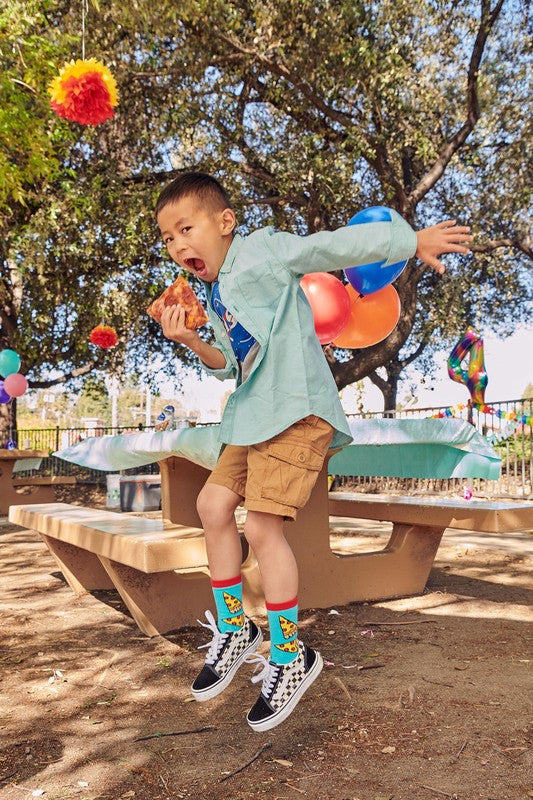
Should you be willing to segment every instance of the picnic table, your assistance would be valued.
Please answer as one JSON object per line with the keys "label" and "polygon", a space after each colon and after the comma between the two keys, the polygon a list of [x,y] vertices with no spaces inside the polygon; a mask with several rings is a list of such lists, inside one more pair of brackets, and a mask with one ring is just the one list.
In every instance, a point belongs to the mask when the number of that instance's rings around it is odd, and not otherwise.
{"label": "picnic table", "polygon": [[[455,527],[492,532],[518,530],[533,525],[533,504],[452,502],[398,497],[381,504],[328,492],[328,471],[350,474],[376,474],[375,446],[382,450],[378,474],[417,477],[464,476],[497,478],[500,462],[493,450],[474,430],[447,424],[448,420],[431,420],[432,436],[421,442],[421,429],[414,426],[382,426],[381,445],[375,445],[376,426],[358,429],[359,443],[331,456],[320,472],[310,499],[295,521],[285,524],[285,532],[297,559],[300,575],[299,604],[302,609],[413,595],[423,591],[445,528]],[[40,533],[75,592],[116,587],[142,632],[154,636],[190,623],[213,605],[203,531],[196,509],[196,498],[219,454],[216,426],[169,432],[146,433],[86,440],[57,455],[94,468],[115,469],[160,461],[162,498],[162,519],[149,519],[66,504],[54,504],[11,507],[10,520]],[[342,556],[333,553],[330,546],[330,517],[330,513],[392,522],[392,532],[387,546],[380,551]],[[243,601],[248,615],[265,611],[258,565],[254,555],[243,538]],[[425,457],[417,458],[417,438]]]}
{"label": "picnic table", "polygon": [[25,459],[38,459],[48,457],[50,452],[43,450],[21,449],[10,449],[0,448],[0,514],[7,514],[10,505],[20,503],[23,498],[26,503],[45,503],[54,501],[53,489],[48,485],[37,485],[37,489],[30,495],[22,495],[16,491],[15,486],[22,485],[22,481],[13,477],[13,471],[17,461]]}

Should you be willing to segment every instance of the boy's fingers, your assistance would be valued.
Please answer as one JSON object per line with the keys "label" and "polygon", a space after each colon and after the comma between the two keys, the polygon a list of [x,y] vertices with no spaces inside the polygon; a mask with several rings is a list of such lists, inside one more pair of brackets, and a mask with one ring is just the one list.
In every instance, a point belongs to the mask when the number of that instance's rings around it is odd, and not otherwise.
{"label": "boy's fingers", "polygon": [[445,271],[445,267],[442,262],[435,258],[428,258],[426,263],[430,266],[439,274],[443,274]]}
{"label": "boy's fingers", "polygon": [[457,229],[453,229],[453,231],[449,231],[445,236],[454,240],[455,241],[472,241],[473,237],[465,230]]}
{"label": "boy's fingers", "polygon": [[454,226],[453,231],[454,235],[457,234],[469,234],[471,230],[470,226]]}
{"label": "boy's fingers", "polygon": [[457,244],[455,245],[449,245],[447,249],[447,252],[461,253],[466,254],[471,253],[470,248]]}
{"label": "boy's fingers", "polygon": [[168,318],[170,321],[177,322],[179,319],[181,307],[177,304],[172,306],[167,307],[168,309]]}

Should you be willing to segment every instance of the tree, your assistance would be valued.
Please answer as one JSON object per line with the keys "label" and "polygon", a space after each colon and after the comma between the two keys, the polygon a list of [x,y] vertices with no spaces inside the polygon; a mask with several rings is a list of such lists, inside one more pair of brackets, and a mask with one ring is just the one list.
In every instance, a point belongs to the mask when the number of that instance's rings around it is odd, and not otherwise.
{"label": "tree", "polygon": [[[0,22],[8,34],[1,55],[11,86],[8,103],[23,110],[31,124],[7,127],[7,153],[28,164],[34,151],[43,153],[33,173],[19,172],[17,194],[8,188],[0,222],[4,235],[0,263],[0,347],[12,346],[20,353],[32,387],[74,382],[79,374],[105,368],[143,367],[151,350],[164,352],[170,370],[176,355],[187,364],[189,353],[166,343],[143,309],[176,271],[162,253],[151,212],[159,188],[183,169],[199,168],[219,175],[235,199],[242,230],[266,223],[302,233],[343,225],[356,209],[375,204],[391,205],[417,227],[455,214],[474,223],[477,235],[475,259],[452,260],[444,281],[414,263],[395,282],[403,305],[399,326],[384,342],[362,351],[325,350],[339,389],[366,376],[378,380],[385,369],[387,405],[395,403],[397,382],[405,365],[438,344],[455,340],[465,324],[482,322],[501,332],[509,331],[520,317],[523,296],[528,289],[524,265],[531,256],[526,217],[528,202],[526,137],[530,118],[526,88],[526,13],[516,0],[485,0],[464,3],[331,0],[327,3],[251,0],[187,0],[154,6],[145,0],[123,5],[113,1],[88,15],[88,55],[97,55],[113,70],[121,92],[116,119],[90,130],[55,119],[45,100],[47,82],[67,58],[79,54],[80,4],[57,0],[28,4],[33,14],[20,15],[19,0],[9,0]],[[87,344],[89,330],[102,319],[118,328],[122,340],[110,363]],[[35,128],[35,142],[25,139]]]}
{"label": "tree", "polygon": [[[48,102],[47,85],[67,58],[80,55],[79,4],[10,0],[0,16],[3,103],[0,116],[0,348],[13,347],[22,357],[22,371],[29,377],[30,387],[43,388],[61,383],[71,385],[95,369],[123,369],[128,343],[132,343],[131,362],[143,361],[148,348],[147,328],[153,336],[156,326],[143,314],[147,305],[171,274],[154,247],[156,236],[151,210],[157,185],[153,178],[137,188],[139,163],[148,169],[151,141],[146,138],[146,114],[139,113],[107,125],[105,129],[89,129],[57,119]],[[121,335],[121,345],[106,357],[87,342],[90,330],[102,320],[115,326]],[[0,433],[15,424],[16,402],[7,407],[0,404]],[[109,39],[101,41],[103,58],[120,43],[120,25],[112,24]],[[135,49],[136,31],[124,46],[125,58]],[[112,155],[116,157],[115,174],[108,176]],[[119,15],[118,3],[113,14]]]}
{"label": "tree", "polygon": [[[256,201],[270,205],[273,221],[314,230],[343,223],[353,208],[376,203],[391,205],[418,227],[437,217],[464,216],[484,238],[476,243],[476,261],[455,262],[444,282],[415,264],[395,282],[402,300],[402,317],[396,329],[384,342],[363,351],[342,354],[330,349],[328,357],[339,388],[367,375],[383,390],[386,407],[394,408],[398,381],[403,369],[435,342],[452,341],[471,323],[482,322],[505,334],[523,315],[523,301],[529,287],[522,267],[532,253],[527,231],[527,180],[525,134],[530,126],[525,75],[525,14],[516,3],[483,2],[477,4],[384,2],[377,5],[361,3],[293,4],[220,4],[204,23],[205,4],[197,3],[183,25],[201,39],[201,51],[216,70],[211,76],[216,93],[208,114],[226,147],[238,148],[234,168],[254,181]],[[227,26],[215,13],[223,5]],[[377,373],[377,367],[385,367],[386,379]]]}
{"label": "tree", "polygon": [[524,389],[522,393],[521,399],[527,400],[533,398],[533,383],[529,382]]}

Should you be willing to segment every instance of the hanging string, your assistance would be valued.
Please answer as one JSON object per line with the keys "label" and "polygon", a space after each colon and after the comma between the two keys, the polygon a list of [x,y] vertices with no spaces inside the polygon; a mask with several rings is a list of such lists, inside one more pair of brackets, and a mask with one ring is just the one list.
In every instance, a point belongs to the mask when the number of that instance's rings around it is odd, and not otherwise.
{"label": "hanging string", "polygon": [[85,60],[85,20],[88,13],[88,0],[81,0],[82,4],[82,60]]}

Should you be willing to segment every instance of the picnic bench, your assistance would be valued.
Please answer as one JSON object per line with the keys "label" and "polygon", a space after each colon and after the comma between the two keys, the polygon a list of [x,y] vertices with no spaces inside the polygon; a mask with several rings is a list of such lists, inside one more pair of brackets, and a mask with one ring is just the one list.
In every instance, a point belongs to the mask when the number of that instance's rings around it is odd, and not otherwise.
{"label": "picnic bench", "polygon": [[15,490],[17,486],[31,485],[32,478],[14,478],[13,473],[16,462],[20,460],[45,458],[49,456],[49,452],[45,450],[15,449],[0,448],[0,514],[7,514],[10,505],[18,503],[24,498],[27,503],[37,502],[42,503],[52,502],[54,498],[54,493],[51,485],[41,484],[35,492],[25,497]]}
{"label": "picnic bench", "polygon": [[67,476],[53,475],[51,476],[33,476],[17,478],[13,478],[12,484],[16,487],[27,486],[45,486],[68,485],[75,485],[78,479],[74,476]]}
{"label": "picnic bench", "polygon": [[[78,593],[115,587],[141,630],[150,637],[190,624],[213,604],[203,532],[196,508],[196,497],[210,470],[181,457],[171,456],[160,461],[162,497],[162,519],[149,519],[63,504],[11,506],[9,521],[39,532],[73,590]],[[299,600],[300,608],[320,608],[352,602],[374,601],[422,593],[444,532],[448,526],[490,532],[517,531],[533,525],[533,504],[524,504],[394,498],[382,499],[328,492],[328,467],[325,463],[308,503],[294,522],[286,522],[285,533],[298,561],[300,575]],[[392,522],[392,532],[386,548],[376,552],[341,555],[333,553],[330,546],[330,514]],[[251,615],[265,611],[260,576],[255,556],[243,540],[243,598],[245,611]]]}

